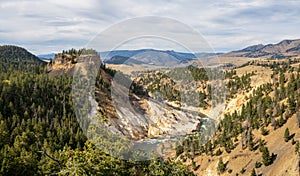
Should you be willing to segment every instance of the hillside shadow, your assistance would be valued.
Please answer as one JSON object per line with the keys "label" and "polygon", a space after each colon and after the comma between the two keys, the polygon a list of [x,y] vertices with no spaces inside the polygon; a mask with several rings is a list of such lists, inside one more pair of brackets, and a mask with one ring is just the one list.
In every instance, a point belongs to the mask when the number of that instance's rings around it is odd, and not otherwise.
{"label": "hillside shadow", "polygon": [[273,153],[272,152],[271,161],[272,159],[272,164],[273,164],[277,157],[277,154]]}
{"label": "hillside shadow", "polygon": [[288,137],[288,141],[294,138],[295,134],[294,132],[293,134]]}

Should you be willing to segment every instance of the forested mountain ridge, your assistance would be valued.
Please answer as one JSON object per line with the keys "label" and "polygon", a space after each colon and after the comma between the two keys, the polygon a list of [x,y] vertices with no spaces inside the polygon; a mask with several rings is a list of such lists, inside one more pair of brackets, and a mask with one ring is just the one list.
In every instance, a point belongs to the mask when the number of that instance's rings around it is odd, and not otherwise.
{"label": "forested mountain ridge", "polygon": [[36,66],[39,66],[46,65],[46,63],[42,61],[36,56],[29,52],[25,49],[17,46],[7,45],[3,45],[5,46],[0,46],[0,64],[2,64],[2,69],[8,69],[11,67],[15,68],[16,69],[31,69]]}

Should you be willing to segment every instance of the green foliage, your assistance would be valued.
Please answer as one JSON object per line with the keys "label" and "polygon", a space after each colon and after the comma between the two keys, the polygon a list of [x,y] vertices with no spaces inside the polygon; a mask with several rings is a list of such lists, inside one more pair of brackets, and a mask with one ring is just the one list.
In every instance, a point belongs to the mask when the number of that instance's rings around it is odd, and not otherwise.
{"label": "green foliage", "polygon": [[262,163],[257,161],[255,164],[255,168],[260,168],[262,165]]}
{"label": "green foliage", "polygon": [[180,145],[176,148],[176,155],[177,157],[184,152],[183,147],[184,146]]}
{"label": "green foliage", "polygon": [[92,49],[87,49],[85,48],[77,50],[73,48],[72,48],[68,50],[64,50],[63,49],[62,54],[67,54],[75,56],[80,56],[82,54],[98,54],[96,50]]}
{"label": "green foliage", "polygon": [[29,52],[23,48],[15,46],[5,45],[4,46],[0,46],[0,72],[6,72],[16,70],[29,70],[39,72],[43,69],[41,68],[46,65],[46,63],[42,61],[37,57]]}
{"label": "green foliage", "polygon": [[[216,69],[207,69],[190,66],[186,68],[175,68],[170,70],[166,70],[154,71],[143,72],[139,74],[139,79],[134,82],[142,87],[146,87],[148,92],[153,98],[161,100],[166,100],[180,102],[188,105],[195,106],[199,106],[206,109],[209,105],[213,105],[211,99],[215,100],[214,104],[224,101],[223,99],[225,91],[224,88],[212,87],[210,82],[207,80],[223,80],[224,76],[222,72]],[[199,90],[199,83],[204,84],[200,87],[204,90]],[[215,94],[220,96],[211,97]],[[224,94],[223,98],[221,94]],[[212,90],[214,92],[212,95]]]}
{"label": "green foliage", "polygon": [[296,144],[296,142],[294,138],[292,138],[291,144],[294,145]]}
{"label": "green foliage", "polygon": [[152,97],[156,99],[162,100],[177,101],[181,100],[181,96],[177,87],[176,89],[175,86],[176,85],[175,81],[165,74],[160,72],[159,73],[152,72],[144,74],[140,80],[133,83],[138,87],[147,87],[147,91],[152,94]]}
{"label": "green foliage", "polygon": [[130,164],[125,161],[121,161],[112,157],[107,155],[96,148],[90,143],[87,142],[85,145],[83,150],[79,150],[77,149],[73,150],[68,147],[64,147],[63,151],[61,153],[61,159],[64,163],[63,167],[58,173],[58,175],[76,175],[80,176],[89,175],[130,175],[134,173],[134,170],[129,166]]}
{"label": "green foliage", "polygon": [[234,94],[239,93],[240,93],[245,90],[249,90],[251,88],[250,84],[251,82],[251,78],[249,78],[253,75],[252,73],[248,73],[241,76],[242,77],[236,76],[233,77],[233,75],[227,73],[227,75],[226,76],[230,78],[227,84],[227,88],[229,92],[229,97],[233,97]]}
{"label": "green foliage", "polygon": [[[65,76],[51,77],[45,74],[43,64],[32,56],[18,48],[11,47],[14,49],[5,49],[4,55],[0,57],[0,148],[0,175],[49,175],[53,174],[64,175],[177,175],[193,174],[180,163],[170,160],[165,161],[160,158],[152,161],[140,162],[125,161],[111,157],[105,153],[105,149],[100,149],[87,142],[75,116],[71,96],[71,87],[72,79]],[[250,149],[254,147],[253,137],[251,131],[260,128],[262,135],[267,135],[266,127],[271,123],[275,127],[282,127],[288,118],[300,107],[299,80],[299,71],[287,79],[284,72],[292,70],[286,64],[273,63],[269,65],[274,71],[273,77],[279,78],[273,82],[258,86],[249,97],[239,112],[236,111],[230,114],[225,114],[218,128],[218,135],[215,140],[206,142],[202,137],[197,136],[187,142],[186,148],[179,146],[176,151],[177,156],[181,155],[185,159],[183,152],[191,158],[204,152],[213,156],[213,151],[217,148],[223,147],[228,153],[236,147],[232,141],[241,134],[245,135],[244,141]],[[157,98],[164,98],[174,101],[180,101],[179,89],[175,86],[176,82],[171,80],[166,74],[158,73],[155,78],[150,76],[144,79],[138,84],[133,84],[130,92],[147,95],[142,85],[149,85],[149,92],[160,92]],[[228,80],[229,96],[227,98],[233,97],[237,93],[244,92],[250,89],[251,77],[254,73],[248,73],[238,78],[235,71],[225,72],[225,76]],[[188,69],[195,80],[205,82],[221,75],[209,69],[190,67]],[[263,162],[265,166],[272,164],[272,157],[264,143],[260,141],[260,149],[262,153],[262,163],[256,162],[255,167],[260,168]],[[211,85],[207,84],[205,91],[199,93],[200,107],[207,107],[211,102]],[[98,74],[96,84],[100,90],[109,90],[109,86]],[[75,58],[83,52],[96,52],[87,50],[72,50],[62,52]],[[105,138],[105,147],[113,147],[117,153],[123,146],[110,146],[110,138]],[[172,74],[180,79],[184,78],[183,70],[174,69]],[[218,164],[218,172],[223,172],[227,169],[221,158]],[[101,65],[105,72],[112,76],[119,73]],[[186,98],[187,102],[193,103],[194,95]],[[295,152],[299,153],[299,140],[295,144]],[[82,120],[80,124],[87,127],[90,122]],[[123,74],[125,84],[130,78]],[[220,156],[223,152],[218,149],[215,154]],[[105,112],[101,110],[103,118],[107,118]],[[268,95],[275,90],[274,98]],[[84,107],[89,108],[90,104],[84,103]],[[285,133],[284,138],[288,139],[290,135]],[[196,170],[196,164],[193,160],[192,164]],[[242,169],[240,173],[244,173],[246,169]],[[298,115],[299,124],[300,115]],[[247,124],[246,128],[243,124]]]}
{"label": "green foliage", "polygon": [[299,141],[300,140],[296,141],[295,146],[295,153],[298,154],[299,153],[300,143],[299,145]]}
{"label": "green foliage", "polygon": [[169,160],[164,161],[160,158],[149,161],[144,161],[138,162],[122,160],[112,157],[103,152],[96,147],[91,144],[92,143],[87,142],[82,150],[77,149],[73,150],[66,146],[61,153],[61,160],[64,162],[63,167],[57,174],[60,175],[76,175],[80,176],[89,175],[169,175],[172,173],[176,173],[180,175],[193,175],[191,171],[187,170],[180,162],[176,162]]}
{"label": "green foliage", "polygon": [[[82,147],[86,139],[81,130],[73,111],[71,97],[71,79],[64,76],[51,78],[44,74],[37,74],[33,71],[19,71],[15,70],[13,71],[2,72],[0,79],[0,90],[2,90],[0,94],[0,118],[1,137],[0,148],[3,154],[0,158],[0,163],[3,163],[0,173],[0,175],[31,175],[51,173],[59,171],[59,167],[56,162],[52,162],[45,154],[45,150],[49,155],[58,156],[58,151],[62,149],[66,144],[73,149]],[[2,80],[9,80],[4,82]]]}
{"label": "green foliage", "polygon": [[253,167],[251,174],[251,176],[257,176],[255,169]]}
{"label": "green foliage", "polygon": [[160,159],[152,160],[148,167],[144,169],[143,173],[141,175],[162,175],[174,175],[172,174],[181,175],[188,175],[186,176],[194,175],[191,171],[187,170],[180,162],[176,162],[169,160],[164,161]]}
{"label": "green foliage", "polygon": [[[190,66],[186,69],[187,68],[178,68],[172,69],[168,75],[172,75],[172,78],[176,80],[187,80],[194,79],[196,81],[208,81],[209,77],[207,73],[208,70],[203,68],[193,67],[195,66]],[[186,72],[189,71],[189,73]]]}
{"label": "green foliage", "polygon": [[[300,129],[300,113],[298,111],[296,115],[297,119],[297,124]],[[299,99],[298,102],[297,100],[298,104],[300,104]]]}
{"label": "green foliage", "polygon": [[[253,135],[252,134],[252,130],[256,129],[260,129],[262,135],[268,135],[269,131],[266,129],[271,124],[274,128],[274,129],[282,127],[286,122],[295,112],[293,112],[295,107],[300,108],[300,91],[299,93],[300,86],[299,82],[300,76],[300,69],[298,69],[297,73],[291,71],[294,70],[283,63],[272,63],[268,66],[271,66],[274,72],[272,75],[274,82],[264,84],[254,89],[251,95],[247,97],[247,101],[243,104],[239,112],[235,111],[231,113],[225,114],[218,127],[218,131],[216,137],[212,140],[205,142],[196,137],[195,138],[194,142],[201,141],[202,145],[200,145],[194,150],[198,155],[204,153],[208,155],[212,155],[212,151],[217,148],[222,147],[229,153],[236,145],[231,141],[238,142],[238,136],[242,133],[242,143],[251,150],[256,149]],[[239,77],[232,71],[228,71],[224,73],[228,80],[229,94],[235,95],[239,91],[241,92],[246,91],[250,82],[249,80],[252,74],[245,74],[243,78]],[[267,165],[272,164],[274,158],[265,146],[265,142],[259,139],[259,148],[262,153],[262,163],[258,162],[255,164],[258,169],[262,164]],[[286,71],[292,73],[290,79],[286,79],[285,75]],[[298,124],[300,124],[300,115],[297,113]],[[274,91],[274,97],[269,94]],[[219,155],[218,149],[214,154]],[[241,83],[243,79],[245,83]],[[231,96],[226,97],[231,99]]]}
{"label": "green foliage", "polygon": [[279,121],[278,119],[277,124],[280,128],[281,127],[285,124],[285,120],[283,119],[283,115],[281,115]]}
{"label": "green foliage", "polygon": [[264,136],[268,135],[269,131],[268,133],[268,129],[267,131],[263,126],[261,129],[261,134]]}
{"label": "green foliage", "polygon": [[226,169],[226,166],[223,161],[222,158],[219,158],[218,166],[218,170],[220,173],[224,173]]}
{"label": "green foliage", "polygon": [[197,170],[198,166],[197,168],[196,163],[193,159],[192,161],[192,166],[193,170]]}
{"label": "green foliage", "polygon": [[244,169],[243,167],[240,172],[242,174],[244,174],[246,171],[245,167]]}
{"label": "green foliage", "polygon": [[261,149],[262,155],[262,163],[266,166],[268,166],[272,164],[272,157],[269,152],[268,148],[264,146],[263,145]]}
{"label": "green foliage", "polygon": [[284,138],[285,142],[288,142],[290,137],[290,133],[288,128],[286,128],[284,134]]}
{"label": "green foliage", "polygon": [[[35,72],[34,70],[12,69],[0,73],[0,175],[106,175],[155,175],[159,174],[168,175],[175,173],[182,175],[193,175],[186,167],[179,162],[169,160],[165,161],[161,159],[152,161],[137,162],[121,160],[113,157],[88,142],[79,124],[83,126],[88,126],[89,121],[82,119],[78,122],[74,112],[71,91],[72,79],[64,75],[55,77],[50,77],[46,74],[42,72]],[[105,87],[104,82],[100,76],[97,80],[99,87]],[[123,146],[117,146],[109,145],[109,140],[107,140],[105,145],[121,150]],[[84,101],[82,105],[88,109],[91,106]]]}
{"label": "green foliage", "polygon": [[225,74],[225,78],[228,79],[232,79],[235,74],[236,76],[236,70],[229,70],[231,71],[226,71]]}
{"label": "green foliage", "polygon": [[217,150],[215,155],[218,156],[220,156],[222,153],[223,152],[219,149]]}

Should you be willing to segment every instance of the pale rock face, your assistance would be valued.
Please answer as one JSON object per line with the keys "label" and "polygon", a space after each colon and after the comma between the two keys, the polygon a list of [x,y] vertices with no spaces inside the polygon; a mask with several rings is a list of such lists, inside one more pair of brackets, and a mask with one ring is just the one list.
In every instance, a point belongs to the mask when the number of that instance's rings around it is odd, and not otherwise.
{"label": "pale rock face", "polygon": [[156,137],[162,134],[162,130],[157,127],[150,125],[148,129],[148,134],[147,135],[149,138]]}
{"label": "pale rock face", "polygon": [[[136,106],[128,106],[128,104],[120,101],[117,102],[119,103],[115,106],[118,117],[117,119],[110,119],[115,122],[114,127],[117,131],[121,131],[121,133],[126,135],[132,139],[136,139],[137,140],[145,138],[157,138],[172,137],[181,136],[185,135],[190,134],[199,127],[200,121],[201,118],[199,114],[186,111],[169,106],[162,102],[160,102],[150,98],[147,99],[142,99],[132,104]],[[143,111],[139,110],[141,104],[143,104]]]}

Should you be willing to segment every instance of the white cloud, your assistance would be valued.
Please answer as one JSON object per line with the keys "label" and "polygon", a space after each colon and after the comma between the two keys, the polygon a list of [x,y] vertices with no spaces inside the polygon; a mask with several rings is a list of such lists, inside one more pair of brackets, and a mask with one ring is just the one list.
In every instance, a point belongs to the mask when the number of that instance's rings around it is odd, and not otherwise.
{"label": "white cloud", "polygon": [[[39,1],[27,0],[2,0],[0,3],[0,38],[1,44],[14,44],[21,45],[38,54],[43,53],[55,52],[72,47],[79,48],[83,46],[98,33],[106,29],[110,26],[121,21],[135,17],[152,15],[172,18],[180,21],[192,27],[197,31],[203,34],[208,41],[216,51],[221,51],[239,49],[250,44],[277,42],[286,38],[299,38],[299,33],[300,21],[299,1],[285,1],[283,5],[278,1],[261,1],[257,0],[253,1],[225,0],[209,2],[210,1],[198,1],[194,0],[188,1],[179,0],[173,1],[138,1],[122,0],[118,1],[90,0],[43,0]],[[175,33],[182,32],[173,26],[162,23],[161,27]],[[134,47],[142,48],[143,42],[139,42],[139,46],[129,45],[134,49]],[[137,29],[143,27],[131,26]],[[162,45],[166,50],[168,46]],[[122,28],[118,31],[122,34]]]}

